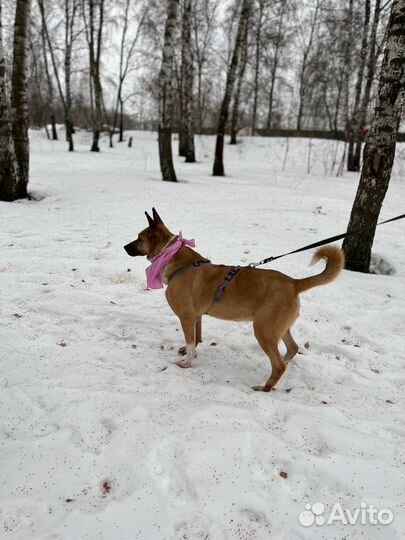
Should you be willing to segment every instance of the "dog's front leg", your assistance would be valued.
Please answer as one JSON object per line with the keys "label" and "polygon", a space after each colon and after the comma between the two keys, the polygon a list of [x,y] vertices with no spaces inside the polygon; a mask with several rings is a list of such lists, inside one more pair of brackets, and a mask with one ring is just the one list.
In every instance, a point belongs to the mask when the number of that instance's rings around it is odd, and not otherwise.
{"label": "dog's front leg", "polygon": [[185,338],[186,344],[186,355],[184,359],[177,362],[178,367],[186,368],[191,367],[192,361],[196,356],[196,319],[180,319]]}
{"label": "dog's front leg", "polygon": [[[202,318],[201,316],[196,320],[195,327],[195,347],[197,347],[199,343],[202,343]],[[179,348],[178,353],[179,355],[184,356],[188,353],[187,352],[186,346],[183,346]]]}

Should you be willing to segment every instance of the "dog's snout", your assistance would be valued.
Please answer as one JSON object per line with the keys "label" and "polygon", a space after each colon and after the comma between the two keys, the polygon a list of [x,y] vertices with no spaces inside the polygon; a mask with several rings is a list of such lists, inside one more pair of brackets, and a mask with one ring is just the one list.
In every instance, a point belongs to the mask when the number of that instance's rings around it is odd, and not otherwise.
{"label": "dog's snout", "polygon": [[125,251],[126,251],[129,256],[136,256],[138,253],[138,251],[136,247],[136,242],[134,241],[124,246]]}

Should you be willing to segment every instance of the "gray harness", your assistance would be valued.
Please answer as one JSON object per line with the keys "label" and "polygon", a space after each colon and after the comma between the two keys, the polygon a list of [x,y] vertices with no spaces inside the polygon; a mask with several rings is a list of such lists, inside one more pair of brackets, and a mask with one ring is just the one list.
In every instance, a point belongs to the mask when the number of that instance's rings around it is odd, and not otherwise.
{"label": "gray harness", "polygon": [[[226,275],[222,283],[218,287],[215,294],[214,301],[216,303],[220,301],[226,287],[239,272],[243,267],[237,266],[233,266]],[[194,262],[183,267],[173,272],[168,278],[168,284],[175,277],[187,270],[193,268],[197,268],[203,266],[212,265],[211,261],[194,261]]]}

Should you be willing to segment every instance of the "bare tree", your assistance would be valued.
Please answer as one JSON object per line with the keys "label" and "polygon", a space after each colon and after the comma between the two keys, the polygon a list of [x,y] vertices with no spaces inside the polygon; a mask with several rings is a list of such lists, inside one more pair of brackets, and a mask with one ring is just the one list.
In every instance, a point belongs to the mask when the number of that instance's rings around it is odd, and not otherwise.
{"label": "bare tree", "polygon": [[[208,65],[213,55],[213,45],[219,11],[221,0],[194,0],[194,8],[192,11],[192,19],[194,58],[196,67],[197,105],[197,123],[198,133],[202,132],[207,105],[207,96],[208,92],[204,90],[204,75]],[[206,85],[208,88],[211,74],[206,79]]]}
{"label": "bare tree", "polygon": [[193,56],[193,50],[191,40],[191,24],[192,4],[191,0],[184,0],[183,7],[182,27],[181,76],[181,91],[180,95],[181,103],[181,114],[179,136],[179,154],[185,157],[185,161],[191,163],[195,162],[195,156],[193,128],[193,115],[194,109],[193,86],[194,75]]}
{"label": "bare tree", "polygon": [[174,44],[178,7],[179,5],[179,0],[168,0],[168,8],[165,28],[161,67],[159,77],[159,122],[158,131],[160,164],[163,180],[168,181],[176,182],[177,179],[173,163],[171,140],[172,127],[171,126],[172,120],[171,116],[172,112],[172,84]]}
{"label": "bare tree", "polygon": [[225,130],[228,118],[229,108],[236,76],[240,52],[242,46],[251,7],[251,0],[243,0],[239,20],[237,33],[231,61],[228,69],[224,96],[222,101],[217,129],[217,134],[215,152],[215,158],[213,168],[213,176],[224,176],[223,153]]}
{"label": "bare tree", "polygon": [[117,127],[119,116],[119,142],[123,142],[123,124],[124,106],[125,98],[123,94],[125,81],[132,68],[132,64],[136,49],[147,14],[148,8],[142,9],[139,14],[136,30],[128,40],[128,33],[130,18],[132,23],[134,19],[130,12],[131,0],[125,0],[124,13],[122,21],[120,21],[122,25],[122,30],[120,42],[119,70],[118,77],[117,93],[115,103],[113,117],[113,125],[110,134],[110,147],[112,147],[112,138]]}
{"label": "bare tree", "polygon": [[46,34],[42,18],[41,16],[41,30],[40,28],[42,51],[44,68],[45,72],[48,92],[48,98],[50,111],[50,115],[52,135],[52,140],[57,140],[58,138],[56,126],[56,122],[54,110],[54,88],[51,74],[49,66],[47,51],[47,45]]}
{"label": "bare tree", "polygon": [[357,171],[360,170],[360,165],[362,141],[362,134],[363,130],[366,125],[367,113],[368,105],[370,101],[371,91],[375,75],[378,54],[377,47],[377,34],[381,11],[381,0],[376,0],[374,10],[373,19],[369,41],[369,48],[366,72],[366,80],[361,102],[359,113],[359,134],[353,159],[353,169]]}
{"label": "bare tree", "polygon": [[265,0],[259,0],[256,20],[255,43],[255,59],[254,76],[253,99],[253,104],[251,126],[251,135],[254,136],[256,131],[257,115],[258,104],[259,86],[260,63],[261,61],[261,48],[262,30],[263,22],[264,6]]}
{"label": "bare tree", "polygon": [[239,67],[237,77],[236,89],[234,93],[233,107],[232,111],[231,122],[231,135],[230,144],[237,144],[236,136],[239,127],[240,107],[240,101],[241,97],[242,85],[247,64],[248,58],[248,33],[249,25],[247,21],[241,45],[241,49],[239,61]]}
{"label": "bare tree", "polygon": [[[78,12],[81,0],[63,0],[63,15],[64,34],[63,55],[64,77],[64,89],[63,89],[61,76],[58,68],[57,51],[57,47],[51,38],[51,33],[48,27],[47,16],[45,8],[44,0],[38,0],[38,5],[40,10],[42,26],[42,31],[45,36],[59,94],[64,110],[64,119],[69,152],[74,150],[74,143],[73,139],[74,129],[72,117],[72,91],[71,86],[72,58],[73,46],[80,33],[76,28]],[[46,49],[43,54],[46,56]]]}
{"label": "bare tree", "polygon": [[[274,94],[277,72],[279,67],[280,53],[283,42],[284,36],[283,20],[286,13],[287,0],[280,0],[280,11],[278,17],[277,33],[275,38],[274,55],[271,71],[269,99],[267,122],[267,128],[271,130],[272,124]],[[303,101],[305,95],[304,80],[302,79],[301,87],[302,89],[302,99],[300,103],[299,123],[300,121],[300,114],[302,115]],[[318,3],[315,9],[314,23],[311,26],[311,32],[313,33],[315,28],[318,9]],[[307,59],[306,55],[302,69],[302,75],[304,75],[306,66],[303,66]],[[312,44],[313,36],[310,40],[308,54]]]}
{"label": "bare tree", "polygon": [[31,0],[17,0],[16,7],[14,30],[13,59],[12,85],[11,98],[12,122],[12,129],[19,174],[20,178],[18,184],[18,198],[22,198],[27,197],[27,188],[29,177],[29,146],[28,129],[29,125],[28,106],[28,97],[27,68],[29,44],[28,36],[31,4]]}
{"label": "bare tree", "polygon": [[90,84],[91,95],[93,110],[93,139],[91,147],[91,152],[100,152],[99,141],[102,129],[103,112],[105,113],[101,80],[101,56],[103,40],[105,0],[83,0],[83,18],[85,26],[89,52]]}
{"label": "bare tree", "polygon": [[358,171],[360,163],[354,163],[354,148],[355,142],[361,141],[363,127],[361,124],[361,112],[360,107],[364,73],[367,55],[368,38],[370,15],[370,0],[365,0],[365,7],[364,20],[362,34],[362,40],[357,75],[354,104],[348,130],[349,134],[348,157],[347,167],[349,171]]}
{"label": "bare tree", "polygon": [[300,63],[299,76],[299,101],[297,121],[297,128],[298,130],[302,129],[302,123],[304,111],[304,106],[308,91],[307,70],[311,52],[315,38],[316,32],[319,22],[320,0],[316,0],[314,11],[311,17],[308,39],[306,39],[306,33],[301,23],[299,26],[299,30],[302,43],[302,59]]}
{"label": "bare tree", "polygon": [[404,102],[405,74],[405,0],[393,0],[387,32],[387,38],[380,76],[377,100],[370,135],[365,147],[362,171],[348,226],[348,233],[360,229],[367,229],[361,234],[354,234],[345,238],[343,244],[346,260],[346,269],[369,273],[372,246],[379,214],[389,184],[395,152],[397,135]]}
{"label": "bare tree", "polygon": [[12,201],[20,197],[21,190],[19,186],[20,179],[12,134],[11,120],[10,115],[10,106],[6,90],[5,63],[2,32],[2,0],[0,0],[0,200]]}

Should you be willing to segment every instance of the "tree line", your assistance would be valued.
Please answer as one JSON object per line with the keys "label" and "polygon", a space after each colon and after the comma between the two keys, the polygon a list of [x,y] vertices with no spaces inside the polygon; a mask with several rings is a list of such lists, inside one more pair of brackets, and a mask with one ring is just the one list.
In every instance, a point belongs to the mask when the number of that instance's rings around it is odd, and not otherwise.
{"label": "tree line", "polygon": [[[251,0],[243,11],[245,35],[238,35],[239,50],[235,51],[243,0],[179,0],[173,34],[172,108],[171,119],[173,129],[180,132],[180,147],[183,141],[185,105],[195,133],[213,132],[217,127],[227,80],[227,72],[233,58],[239,62],[230,99],[232,103],[226,128],[235,144],[238,131],[255,134],[257,129],[284,128],[345,130],[354,147],[369,119],[370,105],[376,90],[376,71],[384,44],[386,24],[391,0]],[[74,149],[74,127],[82,127],[93,130],[92,151],[99,151],[99,132],[108,131],[112,145],[115,132],[122,141],[124,126],[155,129],[159,121],[159,73],[168,3],[155,0],[31,0],[28,41],[29,120],[31,126],[50,126],[49,137],[57,137],[56,123],[64,123],[69,151]],[[6,62],[12,62],[12,27],[5,37]],[[349,169],[359,169],[359,147],[350,150]],[[3,0],[6,18],[12,23],[14,2]],[[185,80],[192,80],[192,102],[188,113]]]}
{"label": "tree line", "polygon": [[[370,124],[372,137],[364,156],[374,143],[379,147],[369,174],[376,174],[376,156],[389,138],[384,130],[397,134],[403,103],[403,63],[399,55],[388,68],[383,62],[390,62],[391,33],[395,27],[397,49],[401,52],[403,23],[395,26],[397,10],[400,23],[404,0],[228,0],[88,0],[0,0],[0,199],[11,200],[27,196],[29,161],[28,126],[45,127],[49,138],[58,138],[58,124],[63,123],[68,150],[74,152],[74,134],[77,126],[92,130],[91,151],[100,152],[100,135],[107,131],[112,148],[116,134],[122,143],[125,123],[133,122],[131,127],[158,129],[161,176],[168,181],[177,181],[172,156],[172,131],[179,132],[179,152],[189,164],[195,161],[194,135],[209,129],[217,135],[212,175],[224,175],[224,139],[228,132],[234,145],[240,131],[254,135],[261,129],[289,127],[344,131],[348,141],[347,170],[358,171],[365,128]],[[394,97],[390,128],[386,124],[389,104],[384,92]],[[391,158],[377,159],[382,174]],[[8,24],[1,26],[3,15]],[[389,88],[384,86],[388,76]]]}

